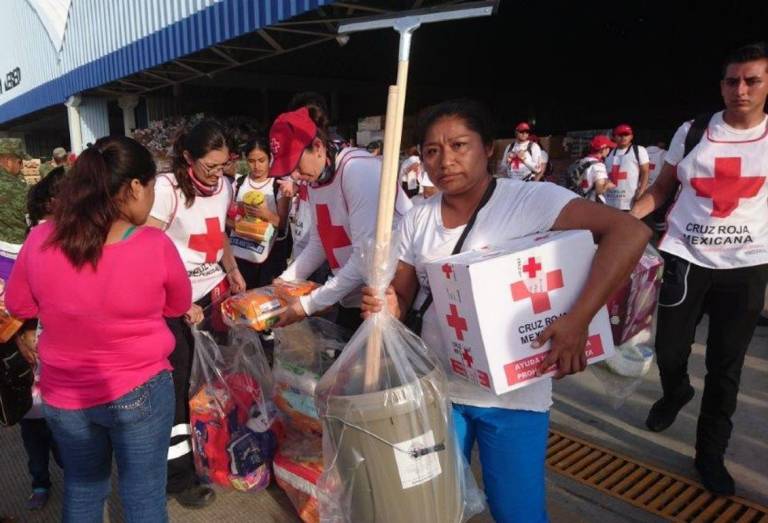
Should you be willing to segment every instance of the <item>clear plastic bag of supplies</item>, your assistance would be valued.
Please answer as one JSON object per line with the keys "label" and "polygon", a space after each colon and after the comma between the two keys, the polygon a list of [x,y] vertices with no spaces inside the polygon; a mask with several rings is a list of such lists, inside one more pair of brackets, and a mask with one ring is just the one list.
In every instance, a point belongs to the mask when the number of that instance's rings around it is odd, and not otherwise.
{"label": "clear plastic bag of supplies", "polygon": [[652,326],[658,302],[664,266],[663,259],[654,247],[648,245],[626,283],[612,295],[607,304],[615,347],[623,345],[643,331],[650,330]]}
{"label": "clear plastic bag of supplies", "polygon": [[[318,482],[318,497],[321,521],[360,523],[417,521],[427,523],[459,523],[484,510],[484,496],[475,483],[468,466],[459,449],[455,437],[445,375],[436,357],[419,338],[387,311],[370,316],[359,328],[336,361],[320,380],[316,389],[316,403],[323,427],[323,448],[324,470]],[[383,290],[391,279],[394,263],[388,266],[369,271],[371,286]]]}
{"label": "clear plastic bag of supplies", "polygon": [[298,280],[291,282],[277,281],[272,285],[245,291],[229,297],[221,303],[221,310],[224,323],[230,327],[239,326],[245,326],[257,331],[264,331],[269,329],[278,322],[282,313],[286,310],[287,304],[291,299],[308,294],[317,287],[316,283],[303,280]]}
{"label": "clear plastic bag of supplies", "polygon": [[273,373],[275,385],[274,394],[274,402],[277,408],[284,416],[288,428],[306,434],[315,434],[320,435],[322,431],[315,403],[315,388],[322,375],[330,368],[349,340],[351,333],[345,329],[325,319],[312,317],[304,321],[275,330],[274,358]]}
{"label": "clear plastic bag of supplies", "polygon": [[284,491],[294,507],[299,518],[305,523],[320,523],[317,493],[317,482],[323,470],[322,437],[311,433],[307,434],[289,431],[286,439],[282,441],[273,461],[273,467],[276,483]]}
{"label": "clear plastic bag of supplies", "polygon": [[194,329],[195,350],[190,382],[190,419],[195,465],[201,481],[243,491],[258,491],[267,487],[271,479],[270,465],[276,448],[276,431],[274,407],[270,400],[273,388],[272,375],[257,334],[249,329],[240,327],[231,329],[227,346],[218,345],[209,333]]}
{"label": "clear plastic bag of supplies", "polygon": [[663,259],[655,248],[649,245],[633,271],[629,279],[610,299],[607,304],[615,343],[615,354],[603,362],[590,368],[592,372],[602,384],[613,408],[619,409],[637,389],[652,366],[654,353],[653,340],[654,321],[658,302],[664,266]]}

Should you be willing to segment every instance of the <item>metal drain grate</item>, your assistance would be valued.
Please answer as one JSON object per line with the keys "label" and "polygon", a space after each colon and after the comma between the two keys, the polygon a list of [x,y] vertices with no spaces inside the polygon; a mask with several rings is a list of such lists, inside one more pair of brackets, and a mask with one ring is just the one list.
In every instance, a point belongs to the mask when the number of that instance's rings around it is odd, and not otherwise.
{"label": "metal drain grate", "polygon": [[703,523],[768,523],[768,508],[737,497],[722,497],[710,493],[696,482],[645,464],[552,429],[549,436],[546,462],[549,469],[595,488],[604,493],[672,521]]}

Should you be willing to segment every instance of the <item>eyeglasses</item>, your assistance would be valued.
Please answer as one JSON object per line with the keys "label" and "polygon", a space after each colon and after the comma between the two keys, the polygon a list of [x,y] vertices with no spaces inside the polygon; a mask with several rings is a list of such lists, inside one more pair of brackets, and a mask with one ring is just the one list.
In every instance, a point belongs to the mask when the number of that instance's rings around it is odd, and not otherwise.
{"label": "eyeglasses", "polygon": [[223,173],[228,166],[233,162],[229,161],[224,164],[213,166],[206,165],[204,162],[199,162],[206,174],[218,174]]}
{"label": "eyeglasses", "polygon": [[520,134],[530,134],[530,131],[526,130],[517,130],[516,132]]}

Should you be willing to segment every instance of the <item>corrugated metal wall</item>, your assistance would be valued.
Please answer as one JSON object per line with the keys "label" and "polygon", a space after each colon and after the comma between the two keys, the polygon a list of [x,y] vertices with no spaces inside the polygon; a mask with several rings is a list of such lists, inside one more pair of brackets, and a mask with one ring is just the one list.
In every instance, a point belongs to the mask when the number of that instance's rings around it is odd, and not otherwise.
{"label": "corrugated metal wall", "polygon": [[44,107],[63,102],[67,96],[95,87],[244,34],[330,3],[326,0],[73,0],[61,54],[56,51],[37,16],[24,0],[3,0],[3,12],[12,15],[0,17],[0,48],[5,49],[0,56],[0,79],[19,62],[22,72],[22,84],[0,95],[0,123]]}

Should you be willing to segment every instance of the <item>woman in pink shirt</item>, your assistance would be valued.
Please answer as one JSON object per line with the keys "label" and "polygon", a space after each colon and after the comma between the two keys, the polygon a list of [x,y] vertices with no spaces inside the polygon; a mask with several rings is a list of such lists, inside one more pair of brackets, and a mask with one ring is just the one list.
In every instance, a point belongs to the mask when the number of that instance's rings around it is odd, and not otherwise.
{"label": "woman in pink shirt", "polygon": [[39,356],[42,366],[40,385],[44,403],[43,409],[64,463],[65,486],[63,522],[101,522],[104,502],[110,491],[110,471],[113,452],[118,465],[120,494],[127,522],[167,522],[165,490],[166,476],[165,463],[174,411],[174,392],[168,358],[175,341],[163,317],[180,317],[191,308],[191,285],[176,248],[163,232],[143,225],[154,201],[155,165],[147,149],[128,137],[107,137],[82,153],[63,181],[52,220],[33,228],[22,249],[8,283],[6,301],[9,310],[19,318],[39,317],[44,327],[39,342]]}

